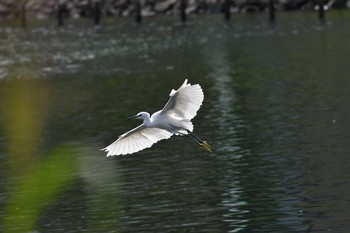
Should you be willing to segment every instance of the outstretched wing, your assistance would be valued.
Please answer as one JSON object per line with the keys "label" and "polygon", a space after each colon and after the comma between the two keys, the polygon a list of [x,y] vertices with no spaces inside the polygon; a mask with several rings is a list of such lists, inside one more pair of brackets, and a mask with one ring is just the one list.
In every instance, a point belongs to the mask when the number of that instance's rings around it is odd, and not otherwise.
{"label": "outstretched wing", "polygon": [[173,134],[165,130],[158,128],[151,128],[147,127],[143,124],[123,134],[114,142],[101,150],[108,152],[106,156],[120,155],[131,154],[150,147],[155,143],[161,140],[170,138]]}
{"label": "outstretched wing", "polygon": [[199,84],[192,85],[187,83],[187,78],[182,85],[178,90],[172,90],[170,94],[170,98],[164,107],[161,111],[161,113],[166,114],[174,114],[186,119],[190,120],[195,117],[204,99],[204,95],[202,89]]}

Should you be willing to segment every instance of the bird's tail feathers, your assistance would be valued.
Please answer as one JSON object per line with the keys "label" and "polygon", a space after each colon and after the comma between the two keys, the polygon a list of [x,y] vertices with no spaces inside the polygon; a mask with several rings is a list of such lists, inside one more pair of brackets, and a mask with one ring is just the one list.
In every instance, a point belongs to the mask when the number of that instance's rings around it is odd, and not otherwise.
{"label": "bird's tail feathers", "polygon": [[190,131],[191,132],[192,132],[194,127],[193,126],[192,122],[191,121],[186,119],[187,120],[182,120],[181,122],[182,124],[182,128],[184,128],[177,131],[179,132],[174,134],[178,135],[188,135]]}
{"label": "bird's tail feathers", "polygon": [[186,119],[185,119],[183,120],[182,121],[184,130],[184,132],[185,130],[187,135],[187,131],[188,131],[192,132],[194,128],[193,124],[190,120]]}

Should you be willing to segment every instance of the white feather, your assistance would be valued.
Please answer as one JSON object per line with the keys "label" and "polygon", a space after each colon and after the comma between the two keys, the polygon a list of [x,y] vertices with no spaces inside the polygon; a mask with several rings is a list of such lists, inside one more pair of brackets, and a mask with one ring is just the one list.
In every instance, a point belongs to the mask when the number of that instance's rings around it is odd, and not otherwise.
{"label": "white feather", "polygon": [[182,85],[178,90],[172,90],[170,94],[170,98],[167,103],[161,111],[162,114],[173,114],[182,117],[182,118],[190,120],[195,117],[204,99],[204,95],[202,90],[199,84],[192,85],[187,83],[187,78]]}
{"label": "white feather", "polygon": [[108,152],[106,156],[121,155],[130,154],[151,147],[155,143],[161,140],[170,138],[173,134],[163,129],[157,128],[148,128],[143,124],[127,132],[122,135],[114,142],[110,145],[101,150]]}

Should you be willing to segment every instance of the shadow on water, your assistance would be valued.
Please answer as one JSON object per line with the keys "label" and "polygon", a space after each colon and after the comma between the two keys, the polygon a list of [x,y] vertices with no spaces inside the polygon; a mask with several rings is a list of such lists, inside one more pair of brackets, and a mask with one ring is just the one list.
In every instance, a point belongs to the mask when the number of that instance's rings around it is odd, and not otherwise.
{"label": "shadow on water", "polygon": [[[333,21],[320,26],[304,14],[290,20],[291,16],[287,14],[280,17],[274,28],[261,21],[261,16],[242,17],[234,23],[222,25],[221,18],[203,18],[184,27],[169,24],[169,19],[155,19],[146,26],[140,27],[124,22],[117,26],[107,25],[94,29],[69,25],[63,29],[40,27],[29,29],[26,33],[10,28],[1,29],[0,34],[6,45],[0,44],[0,208],[1,232],[248,232],[277,232],[348,231],[349,201],[344,194],[348,192],[349,163],[347,159],[349,131],[348,67],[349,53],[349,24],[344,22],[345,15],[334,16]],[[154,112],[163,106],[171,89],[179,86],[188,77],[191,83],[200,83],[205,93],[205,102],[194,121],[196,133],[210,142],[215,150],[212,155],[200,150],[184,137],[173,137],[135,155],[107,159],[99,149],[111,142],[120,134],[139,124],[124,120],[129,116],[143,110]]]}

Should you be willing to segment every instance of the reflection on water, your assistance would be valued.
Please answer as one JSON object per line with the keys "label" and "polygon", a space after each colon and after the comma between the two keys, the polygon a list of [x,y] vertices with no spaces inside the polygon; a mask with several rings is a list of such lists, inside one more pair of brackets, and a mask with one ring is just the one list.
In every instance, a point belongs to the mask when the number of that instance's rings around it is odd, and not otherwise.
{"label": "reflection on water", "polygon": [[[37,27],[24,32],[18,29],[0,28],[0,57],[0,153],[0,210],[1,232],[280,232],[349,231],[349,181],[350,164],[347,159],[349,131],[349,65],[349,24],[344,22],[345,15],[334,15],[331,21],[322,26],[310,20],[309,16],[296,14],[292,21],[290,15],[282,15],[277,26],[272,28],[257,16],[248,17],[232,24],[222,24],[221,18],[209,17],[183,27],[158,19],[140,27],[124,22],[95,29],[71,25],[63,29]],[[194,122],[197,134],[209,141],[216,150],[211,154],[200,150],[184,137],[173,137],[135,155],[107,159],[99,149],[111,142],[120,134],[138,124],[124,120],[130,115],[143,110],[154,112],[163,106],[171,89],[180,85],[186,77],[193,83],[200,83],[205,90],[205,102]]]}
{"label": "reflection on water", "polygon": [[220,134],[214,136],[217,140],[216,147],[216,151],[224,153],[228,155],[222,162],[231,164],[229,167],[223,166],[224,172],[221,182],[225,182],[226,189],[222,194],[222,205],[227,209],[227,213],[223,214],[224,221],[228,223],[229,227],[233,229],[232,232],[236,232],[244,230],[250,222],[245,216],[250,212],[244,207],[249,203],[241,196],[244,191],[238,178],[241,175],[239,170],[231,168],[233,163],[238,163],[244,155],[238,142],[237,135],[237,129],[244,126],[242,120],[239,120],[235,112],[236,101],[233,83],[234,71],[235,67],[230,62],[228,56],[229,42],[225,34],[223,40],[219,45],[214,43],[208,44],[205,48],[205,55],[212,70],[208,76],[214,80],[212,87],[217,95],[212,105],[211,114],[217,116],[214,118],[208,118],[207,121],[212,121]]}

